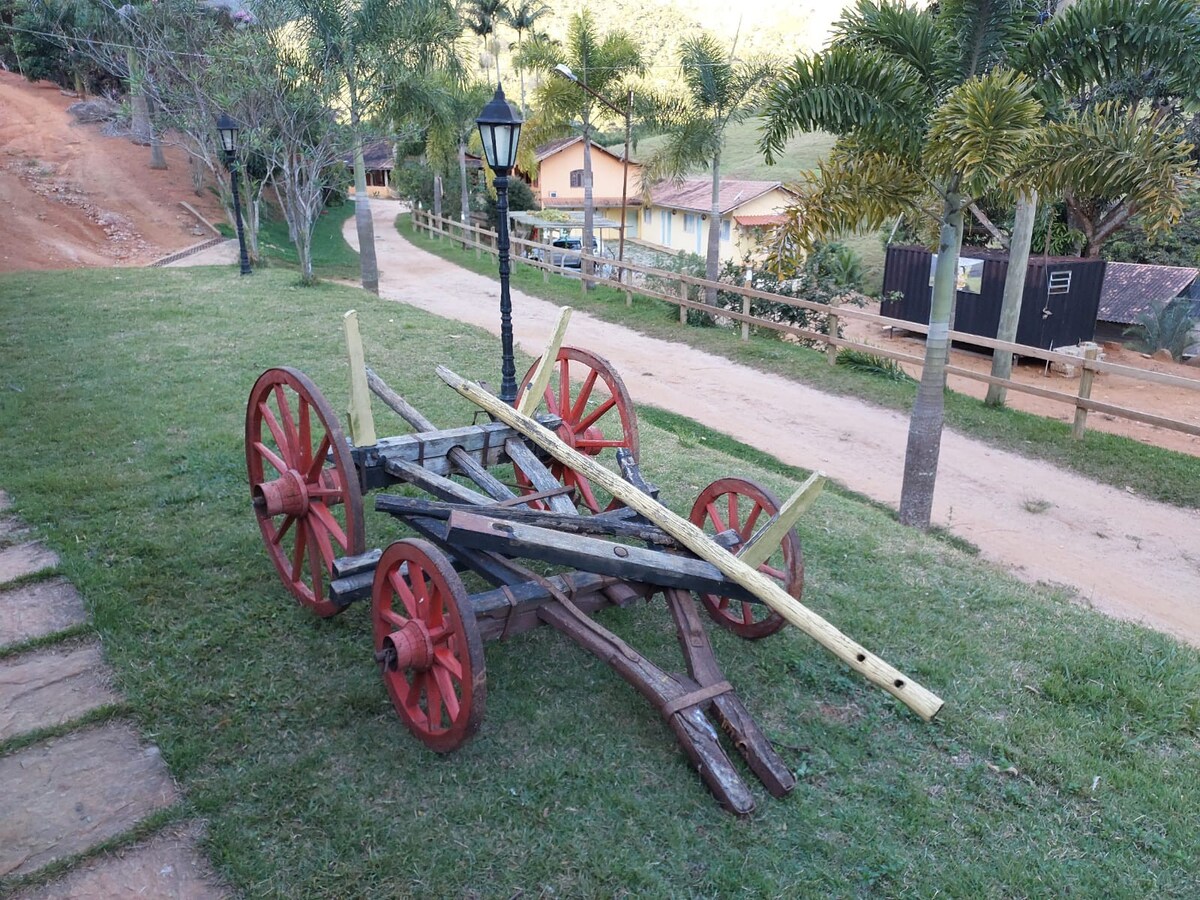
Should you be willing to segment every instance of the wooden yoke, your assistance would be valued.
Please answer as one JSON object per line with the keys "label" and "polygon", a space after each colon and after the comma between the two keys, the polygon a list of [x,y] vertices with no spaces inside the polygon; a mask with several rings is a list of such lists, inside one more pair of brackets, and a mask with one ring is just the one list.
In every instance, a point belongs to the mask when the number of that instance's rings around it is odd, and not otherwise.
{"label": "wooden yoke", "polygon": [[730,579],[745,588],[856,671],[903,702],[926,721],[932,720],[944,703],[940,698],[852,640],[831,624],[787,594],[778,584],[717,545],[700,529],[635,488],[601,465],[572,449],[533,419],[523,415],[473,383],[467,381],[443,365],[436,370],[440,378],[459,393],[498,419],[526,436],[560,462],[594,482],[672,536],[698,556],[714,565]]}

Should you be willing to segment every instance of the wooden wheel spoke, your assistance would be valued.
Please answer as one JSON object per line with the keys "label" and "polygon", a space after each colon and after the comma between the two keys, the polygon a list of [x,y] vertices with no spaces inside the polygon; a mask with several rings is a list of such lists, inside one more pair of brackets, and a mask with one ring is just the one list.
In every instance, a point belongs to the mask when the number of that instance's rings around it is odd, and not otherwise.
{"label": "wooden wheel spoke", "polygon": [[745,521],[743,525],[742,533],[743,539],[748,539],[754,532],[755,525],[760,515],[763,511],[763,506],[756,503],[752,511]]}
{"label": "wooden wheel spoke", "polygon": [[459,698],[457,694],[449,671],[441,666],[436,666],[432,671],[434,681],[438,686],[448,717],[452,722],[458,718],[460,710]]}
{"label": "wooden wheel spoke", "polygon": [[309,462],[305,471],[304,478],[306,482],[312,482],[318,477],[325,463],[326,457],[331,445],[328,433],[326,433],[323,438],[314,456]]}
{"label": "wooden wheel spoke", "polygon": [[736,493],[730,493],[726,495],[727,497],[728,527],[737,531],[745,541],[746,536],[740,523],[738,496]]}
{"label": "wooden wheel spoke", "polygon": [[[307,466],[311,461],[307,455],[311,450],[311,418],[310,405],[306,399],[301,396],[300,403],[300,418],[299,441],[301,457],[301,464]],[[324,438],[328,442],[328,433]]]}
{"label": "wooden wheel spoke", "polygon": [[747,625],[753,624],[754,620],[754,609],[752,604],[743,601],[741,605],[742,607],[742,622]]}
{"label": "wooden wheel spoke", "polygon": [[[341,526],[324,504],[319,502],[315,503],[310,502],[309,510],[323,525],[327,534],[332,536],[343,550],[348,546],[348,539]],[[332,558],[328,562],[332,567]]]}
{"label": "wooden wheel spoke", "polygon": [[300,583],[305,549],[307,544],[303,522],[301,520],[297,526],[293,552],[293,563],[291,573],[291,579],[294,584]]}
{"label": "wooden wheel spoke", "polygon": [[418,618],[418,601],[398,567],[388,573],[388,580],[393,590],[403,604],[408,614],[408,618],[413,619]]}
{"label": "wooden wheel spoke", "polygon": [[781,581],[786,581],[786,573],[780,569],[767,564],[763,564],[759,566],[758,571],[775,579]]}
{"label": "wooden wheel spoke", "polygon": [[284,432],[282,427],[264,400],[260,405],[260,412],[263,420],[274,439],[278,448],[284,459],[288,460],[288,468],[293,467],[289,464],[295,461],[295,451]]}
{"label": "wooden wheel spoke", "polygon": [[710,502],[706,507],[707,516],[713,524],[716,534],[728,529],[715,504]]}
{"label": "wooden wheel spoke", "polygon": [[254,447],[261,457],[265,460],[282,475],[288,471],[287,463],[260,441],[254,443]]}
{"label": "wooden wheel spoke", "polygon": [[594,440],[584,439],[576,441],[575,445],[577,450],[589,448],[596,448],[600,449],[607,448],[622,448],[626,446],[625,440],[614,440],[602,439]]}
{"label": "wooden wheel spoke", "polygon": [[[320,558],[328,569],[332,570],[335,555],[328,529],[324,527],[324,523],[316,514],[306,517],[305,522],[316,543],[320,554]],[[310,513],[315,513],[319,506],[310,506]]]}
{"label": "wooden wheel spoke", "polygon": [[271,540],[273,544],[277,545],[281,542],[287,531],[296,520],[296,516],[287,515],[279,528],[273,536]]}
{"label": "wooden wheel spoke", "polygon": [[576,476],[575,481],[575,485],[578,489],[586,505],[593,510],[599,510],[600,506],[594,494],[589,481],[581,476]]}
{"label": "wooden wheel spoke", "polygon": [[569,415],[563,416],[573,423],[578,422],[582,416],[600,373],[593,369],[588,374],[574,403],[571,407]]}
{"label": "wooden wheel spoke", "polygon": [[403,616],[391,608],[380,609],[379,616],[393,626],[395,631],[401,628],[411,620]]}
{"label": "wooden wheel spoke", "polygon": [[291,409],[281,383],[277,384],[273,392],[275,397],[283,429],[291,447],[293,457],[300,453],[300,448],[295,440],[296,434],[296,427],[291,414]]}
{"label": "wooden wheel spoke", "polygon": [[457,681],[461,682],[464,677],[464,671],[461,662],[450,647],[444,644],[435,648],[435,657],[437,664],[452,675]]}
{"label": "wooden wheel spoke", "polygon": [[611,397],[608,400],[598,406],[585,418],[581,420],[572,420],[578,422],[573,427],[574,432],[578,434],[583,432],[616,406],[616,399]]}
{"label": "wooden wheel spoke", "polygon": [[443,717],[443,695],[434,669],[428,672],[422,673],[423,682],[427,699],[426,707],[430,728],[436,731],[441,730],[445,727]]}
{"label": "wooden wheel spoke", "polygon": [[[314,598],[322,596],[322,563],[321,554],[315,551],[310,547],[309,554],[309,566],[312,591]],[[310,524],[306,522],[310,534],[316,540],[315,531]],[[318,545],[321,543],[317,540]]]}
{"label": "wooden wheel spoke", "polygon": [[570,405],[570,363],[568,358],[563,357],[560,359],[559,376],[559,401],[557,410],[551,409],[551,412],[566,418]]}

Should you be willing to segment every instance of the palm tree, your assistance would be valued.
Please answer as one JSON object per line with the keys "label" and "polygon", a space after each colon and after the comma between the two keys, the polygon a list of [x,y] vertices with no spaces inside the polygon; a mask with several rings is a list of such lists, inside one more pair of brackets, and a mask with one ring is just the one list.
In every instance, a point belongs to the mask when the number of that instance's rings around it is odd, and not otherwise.
{"label": "palm tree", "polygon": [[470,215],[469,190],[466,161],[468,145],[476,130],[476,118],[495,90],[488,85],[479,83],[465,84],[451,80],[445,87],[443,98],[434,110],[426,141],[426,157],[439,174],[447,171],[452,160],[457,162],[461,181],[460,204],[460,220],[466,224]]}
{"label": "palm tree", "polygon": [[[614,112],[594,95],[620,96],[622,82],[628,76],[645,72],[641,49],[632,36],[620,30],[601,35],[590,13],[586,8],[570,20],[565,46],[548,41],[531,41],[522,48],[518,65],[551,73],[560,65],[565,65],[573,78],[546,78],[536,91],[543,134],[563,136],[571,133],[575,119],[580,117],[583,145],[584,220],[582,245],[588,253],[593,244],[594,202],[592,188],[591,146],[593,129],[597,118],[611,117]],[[591,260],[584,259],[583,275],[591,275]]]}
{"label": "palm tree", "polygon": [[929,527],[944,417],[944,381],[964,211],[973,198],[1002,187],[1021,187],[1011,178],[1043,113],[1031,80],[1001,67],[1010,49],[1035,22],[1029,3],[945,0],[932,12],[883,1],[861,0],[836,23],[834,41],[825,52],[797,59],[768,93],[761,147],[769,162],[776,158],[793,132],[823,130],[839,135],[836,147],[817,172],[806,195],[780,231],[781,246],[810,246],[817,239],[860,228],[877,228],[900,213],[912,219],[930,215],[939,230],[938,255],[922,379],[910,420],[900,507],[900,521],[923,528]]}
{"label": "palm tree", "polygon": [[[517,32],[518,42],[518,59],[523,48],[523,36],[525,32],[533,29],[538,21],[551,12],[550,7],[539,0],[518,0],[517,4],[504,9],[504,22]],[[528,115],[526,100],[523,68],[518,67],[520,72],[520,100],[522,112]]]}
{"label": "palm tree", "polygon": [[[720,167],[727,125],[742,121],[752,115],[764,87],[776,70],[766,61],[738,62],[733,59],[733,48],[727,54],[710,34],[703,34],[683,41],[679,53],[685,92],[682,98],[652,101],[654,110],[650,120],[666,132],[666,142],[644,161],[643,190],[663,179],[679,180],[696,168],[710,168],[712,180],[711,206],[706,254],[706,279],[715,283],[719,275],[721,230]],[[717,288],[707,288],[705,301],[715,306]]]}
{"label": "palm tree", "polygon": [[[819,237],[862,226],[875,227],[900,212],[918,218],[935,205],[940,240],[923,377],[910,422],[900,509],[900,521],[928,528],[943,419],[942,390],[954,293],[953,269],[961,242],[963,206],[986,192],[1062,191],[1073,182],[1138,195],[1169,219],[1171,189],[1178,189],[1178,148],[1153,154],[1136,119],[1121,129],[1111,111],[1072,114],[1060,128],[1042,126],[1048,109],[1034,97],[1035,85],[1052,105],[1056,94],[1043,88],[1051,70],[1065,77],[1074,68],[1070,41],[1049,42],[1039,53],[1024,53],[1043,39],[1036,26],[1042,17],[1031,4],[1010,0],[945,0],[932,10],[918,10],[897,2],[861,0],[840,19],[832,47],[815,57],[798,59],[770,94],[762,148],[770,159],[794,130],[828,130],[840,136],[832,156],[821,168],[809,193],[780,234],[781,248],[804,246]],[[1134,17],[1145,47],[1167,37],[1136,17],[1146,5],[1128,0],[1083,0],[1075,9],[1104,11],[1118,30],[1120,14]],[[1109,28],[1091,34],[1071,32],[1081,41],[1098,43],[1090,55],[1093,75],[1115,69],[1128,51]],[[1195,5],[1187,0],[1160,0],[1175,3],[1180,28],[1191,29]],[[1037,80],[1004,67],[1016,63],[1038,74]],[[1107,143],[1100,141],[1101,124],[1117,128]]]}
{"label": "palm tree", "polygon": [[301,35],[307,39],[310,55],[337,87],[330,100],[343,107],[353,137],[356,214],[362,286],[378,294],[378,273],[372,220],[367,192],[363,149],[366,118],[381,111],[386,103],[421,107],[430,92],[429,81],[435,72],[457,66],[453,45],[460,33],[460,25],[448,0],[297,0],[300,15],[295,23]]}
{"label": "palm tree", "polygon": [[[462,10],[466,28],[481,40],[483,51],[481,59],[485,66],[485,79],[491,83],[490,65],[488,62],[489,38],[494,38],[497,22],[505,17],[507,11],[505,0],[467,0]],[[497,72],[496,81],[500,80],[500,73],[498,45],[494,45]]]}

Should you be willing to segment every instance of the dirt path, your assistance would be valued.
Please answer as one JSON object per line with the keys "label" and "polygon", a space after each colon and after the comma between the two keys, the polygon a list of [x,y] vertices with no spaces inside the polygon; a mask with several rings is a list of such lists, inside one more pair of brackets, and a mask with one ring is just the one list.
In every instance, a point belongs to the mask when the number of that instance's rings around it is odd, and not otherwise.
{"label": "dirt path", "polygon": [[[1026,459],[947,431],[943,441],[933,521],[979,547],[984,557],[1024,579],[1072,586],[1081,601],[1116,617],[1142,622],[1200,646],[1200,548],[1192,549],[1200,515],[1136,497],[1130,493],[1094,483],[1042,462]],[[897,507],[907,429],[907,417],[848,398],[832,396],[679,344],[650,338],[577,312],[572,318],[567,341],[605,355],[622,376],[635,400],[684,415],[797,466],[820,469],[852,490]],[[399,236],[392,223],[400,207],[387,201],[373,201],[383,296],[498,333],[497,284],[420,250]],[[513,294],[515,340],[530,355],[540,354],[557,318],[555,305],[517,292]],[[344,234],[353,246],[357,245],[352,218]]]}

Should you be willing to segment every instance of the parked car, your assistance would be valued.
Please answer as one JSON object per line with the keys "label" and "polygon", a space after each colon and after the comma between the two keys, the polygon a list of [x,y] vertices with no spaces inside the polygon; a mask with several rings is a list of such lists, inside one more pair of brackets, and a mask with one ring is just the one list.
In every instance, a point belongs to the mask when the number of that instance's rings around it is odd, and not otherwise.
{"label": "parked car", "polygon": [[[577,237],[568,237],[554,240],[551,245],[553,249],[550,252],[550,263],[557,267],[577,269],[581,268],[581,260],[580,251],[582,247],[582,239]],[[537,255],[538,259],[544,260],[546,251],[538,250]],[[594,238],[592,244],[592,253],[595,254],[597,245]]]}

